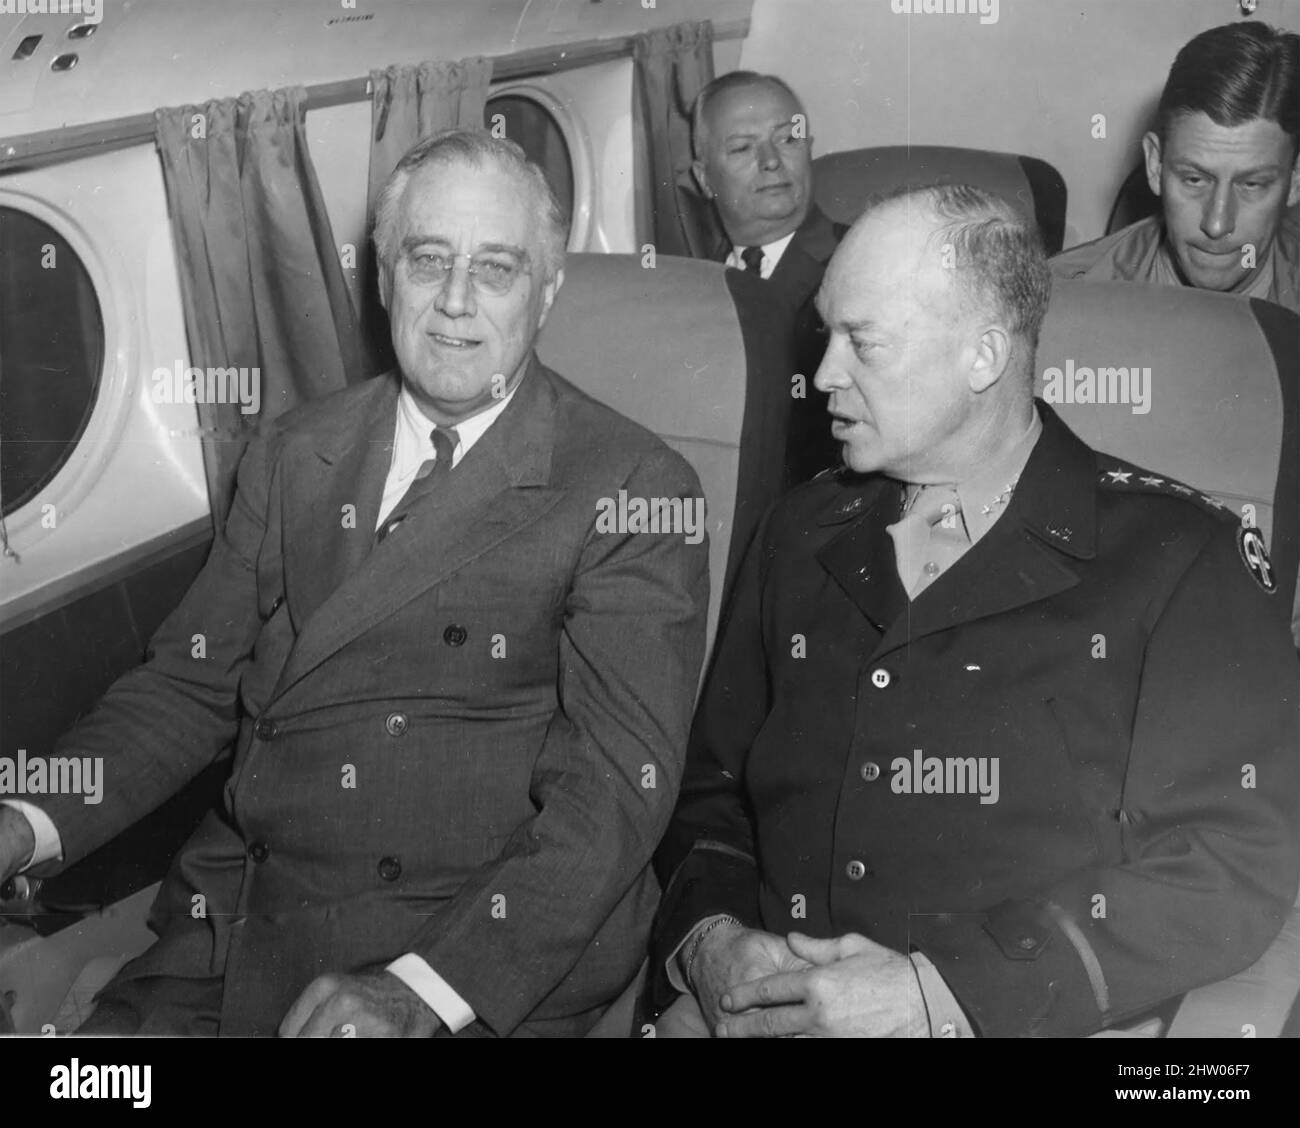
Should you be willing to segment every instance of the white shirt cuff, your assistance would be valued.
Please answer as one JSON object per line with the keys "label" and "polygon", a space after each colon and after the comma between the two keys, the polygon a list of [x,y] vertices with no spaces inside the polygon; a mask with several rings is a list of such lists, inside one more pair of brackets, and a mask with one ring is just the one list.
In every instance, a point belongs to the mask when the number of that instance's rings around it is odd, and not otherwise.
{"label": "white shirt cuff", "polygon": [[458,993],[419,956],[413,953],[407,953],[386,966],[386,970],[399,978],[431,1008],[451,1034],[456,1034],[474,1021],[476,1016],[473,1010]]}
{"label": "white shirt cuff", "polygon": [[930,1036],[948,1038],[972,1038],[976,1036],[973,1028],[939,971],[923,953],[914,950],[910,956],[929,1017]]}
{"label": "white shirt cuff", "polygon": [[61,862],[63,857],[61,838],[54,824],[48,815],[39,808],[24,801],[12,799],[0,800],[0,806],[12,807],[25,817],[31,828],[35,843],[32,855],[24,865],[20,867],[19,873],[47,862]]}
{"label": "white shirt cuff", "polygon": [[683,994],[691,994],[691,990],[685,980],[682,970],[679,966],[679,957],[682,952],[693,940],[701,930],[713,922],[731,914],[719,913],[701,919],[683,939],[667,958],[666,965],[667,978],[672,987]]}

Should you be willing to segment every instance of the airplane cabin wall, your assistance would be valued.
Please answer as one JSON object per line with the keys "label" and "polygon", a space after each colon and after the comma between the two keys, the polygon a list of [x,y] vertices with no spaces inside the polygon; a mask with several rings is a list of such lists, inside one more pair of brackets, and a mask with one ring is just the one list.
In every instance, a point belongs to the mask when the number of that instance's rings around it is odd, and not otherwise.
{"label": "airplane cabin wall", "polygon": [[[999,0],[997,23],[981,24],[979,15],[895,15],[889,0],[756,0],[740,66],[782,76],[801,95],[809,116],[816,154],[880,145],[939,144],[1023,153],[1049,161],[1063,174],[1069,188],[1066,247],[1101,236],[1118,188],[1140,157],[1140,140],[1178,49],[1201,30],[1242,19],[1238,0]],[[1261,0],[1253,19],[1300,32],[1300,0]],[[1093,139],[1093,116],[1105,114],[1106,138]]]}

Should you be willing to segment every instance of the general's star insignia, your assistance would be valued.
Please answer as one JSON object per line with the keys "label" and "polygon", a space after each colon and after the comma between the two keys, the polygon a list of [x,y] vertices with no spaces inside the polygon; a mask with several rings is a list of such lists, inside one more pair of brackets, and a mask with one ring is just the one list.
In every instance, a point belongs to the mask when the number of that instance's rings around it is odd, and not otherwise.
{"label": "general's star insignia", "polygon": [[1154,487],[1160,485],[1164,482],[1163,478],[1148,476],[1143,476],[1139,479],[1143,484]]}
{"label": "general's star insignia", "polygon": [[1175,482],[1170,484],[1170,488],[1179,493],[1187,495],[1192,495],[1195,491],[1189,487]]}
{"label": "general's star insignia", "polygon": [[1127,484],[1132,475],[1131,471],[1113,470],[1106,473],[1113,482]]}

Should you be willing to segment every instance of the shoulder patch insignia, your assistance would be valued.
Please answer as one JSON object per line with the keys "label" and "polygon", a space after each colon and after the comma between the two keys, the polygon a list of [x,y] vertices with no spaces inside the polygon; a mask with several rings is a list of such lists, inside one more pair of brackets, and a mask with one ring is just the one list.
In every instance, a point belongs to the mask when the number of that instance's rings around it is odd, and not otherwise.
{"label": "shoulder patch insignia", "polygon": [[1133,465],[1103,456],[1099,461],[1099,484],[1104,488],[1118,491],[1178,497],[1191,502],[1210,513],[1235,520],[1230,510],[1216,499],[1175,480],[1150,474]]}
{"label": "shoulder patch insignia", "polygon": [[1238,546],[1240,554],[1248,570],[1257,583],[1267,594],[1276,593],[1277,585],[1273,567],[1267,553],[1263,538],[1258,529],[1242,526],[1238,533]]}

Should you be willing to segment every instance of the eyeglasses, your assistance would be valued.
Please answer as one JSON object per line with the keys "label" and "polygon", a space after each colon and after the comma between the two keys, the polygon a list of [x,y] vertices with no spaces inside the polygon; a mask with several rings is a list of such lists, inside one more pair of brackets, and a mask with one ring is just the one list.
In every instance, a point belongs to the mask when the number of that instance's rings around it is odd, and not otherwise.
{"label": "eyeglasses", "polygon": [[446,284],[458,260],[466,260],[468,273],[477,290],[498,295],[502,295],[510,291],[519,276],[529,272],[527,265],[511,257],[498,254],[486,254],[475,256],[464,254],[449,255],[433,252],[421,252],[410,256],[410,274],[415,281],[426,284]]}

